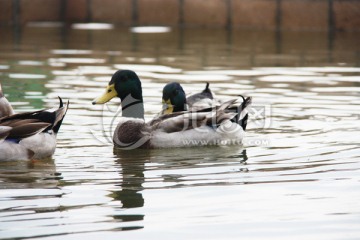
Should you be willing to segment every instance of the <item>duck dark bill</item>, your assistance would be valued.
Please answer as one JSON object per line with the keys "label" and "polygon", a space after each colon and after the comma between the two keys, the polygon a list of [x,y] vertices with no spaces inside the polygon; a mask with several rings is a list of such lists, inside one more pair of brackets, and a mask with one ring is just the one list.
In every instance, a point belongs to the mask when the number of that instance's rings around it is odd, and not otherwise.
{"label": "duck dark bill", "polygon": [[109,84],[106,89],[104,94],[98,97],[92,101],[92,103],[93,105],[98,104],[102,104],[106,103],[115,97],[119,96],[118,95],[117,91],[115,89],[115,84]]}

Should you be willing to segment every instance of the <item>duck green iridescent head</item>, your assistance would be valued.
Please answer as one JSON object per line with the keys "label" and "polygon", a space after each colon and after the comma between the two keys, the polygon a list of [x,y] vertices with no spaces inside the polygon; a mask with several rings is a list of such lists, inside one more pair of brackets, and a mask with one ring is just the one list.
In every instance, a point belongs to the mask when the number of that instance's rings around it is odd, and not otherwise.
{"label": "duck green iridescent head", "polygon": [[130,94],[132,98],[142,102],[143,100],[142,93],[142,89],[140,80],[136,73],[130,70],[119,70],[114,73],[110,81],[107,86],[104,94],[93,100],[92,104],[103,104],[109,101],[115,97],[119,97],[123,101]]}
{"label": "duck green iridescent head", "polygon": [[173,112],[185,111],[187,110],[186,103],[186,96],[184,91],[180,84],[176,82],[172,82],[167,84],[166,84],[164,88],[163,89],[163,98],[162,96],[163,108],[164,114],[169,114]]}

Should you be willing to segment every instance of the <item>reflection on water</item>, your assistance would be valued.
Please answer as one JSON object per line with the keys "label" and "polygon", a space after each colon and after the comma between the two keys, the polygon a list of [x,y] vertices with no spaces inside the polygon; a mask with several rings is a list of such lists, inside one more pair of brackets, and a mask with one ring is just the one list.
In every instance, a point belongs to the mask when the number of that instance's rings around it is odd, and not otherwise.
{"label": "reflection on water", "polygon": [[[119,174],[121,178],[121,183],[116,187],[120,188],[112,191],[111,195],[114,199],[114,201],[120,201],[122,209],[139,208],[144,207],[144,199],[142,195],[143,185],[145,181],[144,173],[145,169],[145,162],[148,161],[150,153],[149,151],[117,151],[114,148],[114,153],[118,159],[115,160],[117,165],[119,168]],[[134,214],[130,215],[124,214],[117,214],[119,215],[114,215],[114,219],[119,220],[123,222],[142,221],[144,218],[144,214]],[[129,230],[141,228],[144,226],[140,225],[138,226],[133,226],[122,230]]]}
{"label": "reflection on water", "polygon": [[[359,173],[360,165],[359,136],[360,74],[359,33],[335,33],[332,39],[328,33],[314,32],[274,32],[183,29],[167,29],[168,32],[148,33],[115,28],[86,30],[77,28],[39,27],[34,25],[17,30],[0,28],[0,78],[5,94],[18,112],[57,106],[57,96],[70,100],[70,107],[58,137],[58,147],[53,158],[45,161],[0,163],[0,236],[5,239],[24,238],[53,238],[69,239],[90,238],[183,239],[188,236],[199,239],[262,239],[267,238],[280,239],[359,239]],[[112,148],[110,127],[119,102],[115,101],[104,106],[91,106],[91,100],[101,92],[115,70],[125,68],[134,69],[141,77],[145,102],[145,116],[148,120],[161,109],[161,89],[168,81],[180,81],[187,93],[199,92],[207,81],[218,98],[227,99],[242,94],[252,96],[254,100],[244,146],[224,146],[199,148],[123,151]]]}
{"label": "reflection on water", "polygon": [[0,173],[3,178],[0,189],[4,189],[41,188],[52,188],[57,186],[60,179],[62,180],[61,173],[56,172],[56,166],[52,160],[45,160],[41,162],[25,162],[21,161],[7,162],[0,163]]}

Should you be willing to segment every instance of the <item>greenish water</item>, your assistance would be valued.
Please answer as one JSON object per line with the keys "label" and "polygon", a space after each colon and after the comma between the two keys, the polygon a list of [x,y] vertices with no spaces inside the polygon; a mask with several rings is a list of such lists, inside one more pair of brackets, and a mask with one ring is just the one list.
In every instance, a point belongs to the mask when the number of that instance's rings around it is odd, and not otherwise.
{"label": "greenish water", "polygon": [[[0,79],[5,93],[17,112],[56,107],[58,103],[57,96],[70,100],[70,108],[58,136],[58,147],[52,159],[34,162],[12,162],[0,163],[0,239],[249,239],[360,239],[360,149],[360,58],[359,33],[338,33],[331,36],[327,33],[309,32],[271,32],[176,29],[163,33],[135,33],[127,29],[90,30],[32,25],[16,31],[9,28],[0,28]],[[187,93],[201,91],[208,80],[211,88],[219,98],[228,99],[241,94],[252,96],[254,100],[244,146],[229,146],[158,150],[114,151],[109,139],[111,123],[119,100],[104,106],[93,106],[90,101],[100,94],[115,70],[125,68],[136,70],[142,81],[147,120],[161,109],[161,89],[168,81],[180,81]]]}

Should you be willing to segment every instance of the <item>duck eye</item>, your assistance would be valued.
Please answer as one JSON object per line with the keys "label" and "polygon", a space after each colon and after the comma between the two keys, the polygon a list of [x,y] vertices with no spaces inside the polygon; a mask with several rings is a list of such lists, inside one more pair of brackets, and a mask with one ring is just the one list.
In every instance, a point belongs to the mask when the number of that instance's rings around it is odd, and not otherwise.
{"label": "duck eye", "polygon": [[108,88],[107,93],[109,93],[113,90],[109,89]]}

